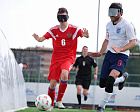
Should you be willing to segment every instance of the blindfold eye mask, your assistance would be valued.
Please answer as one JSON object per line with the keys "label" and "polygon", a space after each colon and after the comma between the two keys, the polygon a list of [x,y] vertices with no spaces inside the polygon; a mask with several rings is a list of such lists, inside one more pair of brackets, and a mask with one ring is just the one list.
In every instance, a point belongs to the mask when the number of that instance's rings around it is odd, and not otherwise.
{"label": "blindfold eye mask", "polygon": [[120,9],[118,9],[110,8],[109,11],[108,16],[116,16],[121,12]]}
{"label": "blindfold eye mask", "polygon": [[112,4],[109,8],[108,16],[116,16],[120,13],[122,12],[123,14],[123,9],[119,6],[115,4]]}
{"label": "blindfold eye mask", "polygon": [[59,22],[66,22],[68,19],[68,15],[57,15],[57,18]]}

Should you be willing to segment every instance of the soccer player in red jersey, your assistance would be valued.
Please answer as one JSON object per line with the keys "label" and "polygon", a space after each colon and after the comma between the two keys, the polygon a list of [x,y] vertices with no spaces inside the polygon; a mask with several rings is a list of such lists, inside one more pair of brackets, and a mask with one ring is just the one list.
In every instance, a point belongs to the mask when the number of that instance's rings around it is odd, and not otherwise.
{"label": "soccer player in red jersey", "polygon": [[[46,39],[52,38],[53,44],[53,51],[52,55],[50,68],[49,71],[49,75],[47,79],[50,81],[50,85],[48,89],[48,95],[51,97],[52,101],[52,106],[49,111],[53,110],[55,95],[55,88],[58,82],[60,81],[58,96],[56,102],[56,106],[61,109],[63,109],[65,108],[63,104],[62,103],[62,98],[64,94],[67,87],[69,76],[69,72],[75,62],[76,53],[77,45],[77,38],[80,37],[84,37],[88,38],[89,36],[88,30],[84,28],[83,30],[82,30],[75,26],[71,24],[68,24],[67,20],[69,19],[68,12],[66,8],[60,8],[58,9],[57,18],[60,24],[55,26],[50,29],[49,30],[44,36],[40,37],[36,34],[34,32],[33,36],[38,42],[42,42],[43,41]],[[60,80],[61,77],[61,82]]]}

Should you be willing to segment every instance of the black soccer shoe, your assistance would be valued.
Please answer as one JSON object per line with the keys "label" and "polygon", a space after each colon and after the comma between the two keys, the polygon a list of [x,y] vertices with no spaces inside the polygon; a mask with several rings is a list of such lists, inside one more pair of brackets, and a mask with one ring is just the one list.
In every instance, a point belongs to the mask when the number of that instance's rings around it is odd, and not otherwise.
{"label": "black soccer shoe", "polygon": [[105,112],[105,109],[102,107],[97,107],[96,112]]}
{"label": "black soccer shoe", "polygon": [[120,90],[122,90],[124,86],[125,81],[128,77],[130,75],[126,72],[124,72],[122,76],[126,79],[124,81],[119,83],[118,88]]}
{"label": "black soccer shoe", "polygon": [[88,100],[87,99],[87,96],[84,96],[84,101]]}

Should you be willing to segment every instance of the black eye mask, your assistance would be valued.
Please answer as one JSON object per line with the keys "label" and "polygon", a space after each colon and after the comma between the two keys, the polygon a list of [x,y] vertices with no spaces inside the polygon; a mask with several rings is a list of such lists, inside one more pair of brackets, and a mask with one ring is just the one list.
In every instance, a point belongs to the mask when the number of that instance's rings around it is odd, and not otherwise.
{"label": "black eye mask", "polygon": [[68,19],[68,15],[57,15],[57,18],[59,22],[66,22]]}

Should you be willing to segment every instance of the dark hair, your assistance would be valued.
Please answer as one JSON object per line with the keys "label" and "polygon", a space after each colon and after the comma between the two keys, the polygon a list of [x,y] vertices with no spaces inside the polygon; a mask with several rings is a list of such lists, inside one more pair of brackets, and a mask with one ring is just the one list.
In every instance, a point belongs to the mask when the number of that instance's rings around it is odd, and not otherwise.
{"label": "dark hair", "polygon": [[67,9],[62,7],[63,8],[59,8],[58,11],[57,15],[58,14],[65,13],[69,14],[68,13]]}
{"label": "dark hair", "polygon": [[25,63],[21,63],[23,64],[27,66],[28,66],[26,62],[23,62]]}
{"label": "dark hair", "polygon": [[122,4],[120,3],[112,3],[109,8],[109,9],[112,8],[120,9],[120,12],[122,12],[121,15],[121,17],[123,13]]}
{"label": "dark hair", "polygon": [[85,48],[89,48],[87,46],[83,46],[82,50]]}
{"label": "dark hair", "polygon": [[120,3],[113,3],[109,6],[111,7],[112,6],[117,6],[122,9],[122,4]]}

